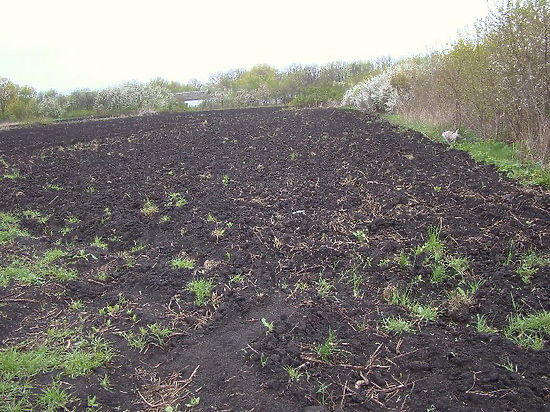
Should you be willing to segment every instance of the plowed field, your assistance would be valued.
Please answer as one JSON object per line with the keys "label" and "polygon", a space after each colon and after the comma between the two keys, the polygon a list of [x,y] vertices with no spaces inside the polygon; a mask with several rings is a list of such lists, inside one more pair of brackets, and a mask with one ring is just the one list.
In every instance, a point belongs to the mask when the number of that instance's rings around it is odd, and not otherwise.
{"label": "plowed field", "polygon": [[0,335],[0,410],[46,410],[48,388],[67,395],[58,410],[251,411],[366,411],[375,410],[448,411],[550,411],[550,298],[548,258],[550,239],[550,196],[540,189],[523,187],[465,154],[357,111],[332,109],[294,110],[274,108],[154,115],[0,130]]}

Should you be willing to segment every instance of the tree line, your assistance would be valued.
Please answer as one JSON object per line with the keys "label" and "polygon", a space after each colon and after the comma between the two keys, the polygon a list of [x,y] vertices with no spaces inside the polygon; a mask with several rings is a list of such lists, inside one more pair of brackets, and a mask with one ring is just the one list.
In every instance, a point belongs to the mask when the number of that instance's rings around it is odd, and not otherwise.
{"label": "tree line", "polygon": [[19,120],[43,116],[53,118],[102,114],[137,113],[164,110],[182,110],[188,108],[173,98],[174,91],[206,90],[210,95],[201,108],[222,108],[271,105],[317,106],[326,105],[356,106],[371,111],[397,113],[413,120],[455,128],[471,129],[484,138],[516,143],[524,153],[543,163],[550,162],[550,21],[548,0],[503,0],[489,16],[477,22],[474,29],[440,51],[399,61],[383,58],[373,61],[335,62],[324,65],[293,65],[281,70],[268,65],[257,65],[248,70],[237,69],[215,74],[205,83],[195,81],[185,84],[158,79],[145,83],[131,82],[98,91],[77,90],[65,95],[53,91],[38,93],[30,87],[16,85],[5,79],[0,79],[0,120]]}

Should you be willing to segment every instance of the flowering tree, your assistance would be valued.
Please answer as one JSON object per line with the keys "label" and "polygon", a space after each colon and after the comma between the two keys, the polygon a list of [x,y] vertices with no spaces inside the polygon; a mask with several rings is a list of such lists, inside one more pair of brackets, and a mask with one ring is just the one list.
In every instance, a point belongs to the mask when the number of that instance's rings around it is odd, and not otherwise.
{"label": "flowering tree", "polygon": [[128,82],[118,86],[107,88],[98,92],[95,102],[95,108],[100,111],[121,111],[145,113],[169,107],[174,104],[175,100],[170,90],[157,82],[151,82],[144,84],[137,82]]}
{"label": "flowering tree", "polygon": [[61,96],[53,95],[49,96],[46,96],[38,102],[38,113],[43,116],[48,117],[58,118],[62,116],[66,109],[67,109],[68,105]]}

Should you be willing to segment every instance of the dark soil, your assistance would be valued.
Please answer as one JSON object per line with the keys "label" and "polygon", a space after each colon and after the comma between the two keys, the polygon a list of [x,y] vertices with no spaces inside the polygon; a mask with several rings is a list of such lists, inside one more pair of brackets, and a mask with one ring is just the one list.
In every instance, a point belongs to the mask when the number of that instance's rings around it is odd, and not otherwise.
{"label": "dark soil", "polygon": [[[547,254],[550,243],[550,196],[540,189],[522,187],[499,174],[492,166],[477,164],[467,155],[357,111],[326,109],[310,110],[252,109],[146,116],[0,130],[0,156],[21,174],[21,179],[0,179],[0,212],[35,210],[52,217],[44,224],[25,218],[21,224],[34,236],[0,248],[0,267],[14,254],[31,253],[58,245],[76,256],[82,248],[89,259],[68,258],[65,263],[79,271],[78,280],[34,286],[15,284],[0,289],[0,342],[4,347],[29,339],[53,325],[83,326],[83,331],[104,334],[118,352],[113,362],[84,377],[64,380],[69,391],[80,400],[70,406],[83,411],[87,396],[95,395],[105,410],[164,410],[168,406],[184,409],[192,396],[201,396],[193,411],[411,410],[416,411],[550,411],[550,344],[539,350],[522,348],[499,333],[479,333],[474,326],[476,315],[483,315],[492,326],[503,330],[510,314],[550,310],[549,268],[540,268],[529,285],[522,282],[516,272],[521,253],[531,249]],[[429,272],[419,255],[410,267],[401,267],[393,257],[425,243],[429,226],[439,226],[447,251],[469,259],[468,279],[485,281],[467,306],[450,307],[448,293],[461,284],[458,275],[436,284],[429,282]],[[421,323],[404,308],[386,302],[384,291],[408,287],[416,300],[439,307],[438,320]],[[131,348],[122,334],[153,323],[170,326],[174,332],[164,345],[150,344],[141,351]],[[208,278],[216,284],[213,297],[205,308],[197,306],[186,284],[196,278]],[[389,334],[380,327],[382,318],[395,314],[412,321],[414,333]],[[336,334],[336,352],[328,358],[319,357],[314,348],[327,338],[330,329]],[[174,269],[170,261],[182,253],[196,260],[195,270]],[[126,308],[108,320],[98,310],[118,302],[122,293]],[[180,208],[169,204],[169,193],[178,192],[189,202]],[[148,198],[160,209],[148,217],[140,211]],[[298,381],[289,382],[286,366],[296,367],[303,374]],[[319,278],[333,286],[326,296],[319,295]],[[98,235],[109,244],[107,251],[90,245]],[[79,217],[71,232],[62,231],[69,216]],[[98,381],[107,373],[113,390],[103,390]],[[354,293],[349,275],[353,271],[362,281]],[[77,298],[85,305],[78,313],[67,307]],[[518,366],[517,374],[500,366],[509,362]],[[352,233],[361,229],[367,238],[361,243]],[[98,280],[98,272],[107,272],[108,280]],[[270,333],[261,319],[274,323]],[[132,321],[125,310],[130,309],[138,316]]]}

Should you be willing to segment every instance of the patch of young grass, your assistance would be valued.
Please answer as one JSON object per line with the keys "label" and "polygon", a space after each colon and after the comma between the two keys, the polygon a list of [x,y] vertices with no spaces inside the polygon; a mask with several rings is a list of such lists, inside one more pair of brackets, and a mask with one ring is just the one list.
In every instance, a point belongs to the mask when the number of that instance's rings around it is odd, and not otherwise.
{"label": "patch of young grass", "polygon": [[410,267],[411,265],[410,259],[408,254],[404,252],[400,252],[395,258],[399,266],[403,268]]}
{"label": "patch of young grass", "polygon": [[388,303],[404,307],[421,320],[426,322],[435,320],[438,316],[439,312],[437,308],[426,304],[421,304],[413,299],[409,290],[401,291],[396,288],[392,288],[390,293],[387,293],[386,299]]}
{"label": "patch of young grass", "polygon": [[382,318],[381,325],[382,329],[387,333],[400,334],[405,332],[412,333],[414,332],[411,322],[396,316],[392,316],[390,317],[386,317]]}
{"label": "patch of young grass", "polygon": [[150,199],[146,199],[141,209],[140,210],[142,214],[148,217],[149,217],[158,212],[159,210],[158,206],[155,203],[155,202]]}
{"label": "patch of young grass", "polygon": [[165,344],[166,340],[174,331],[167,327],[161,325],[157,323],[153,323],[148,325],[148,332],[156,341],[161,346]]}
{"label": "patch of young grass", "polygon": [[435,262],[439,262],[443,259],[445,252],[445,247],[443,242],[440,238],[441,230],[441,226],[430,226],[427,233],[428,235],[426,242],[418,249],[417,248],[416,254],[425,253],[427,254],[435,260]]}
{"label": "patch of young grass", "polygon": [[463,257],[449,257],[446,263],[448,267],[452,268],[456,273],[462,276],[466,273],[467,270],[469,269],[470,263],[468,259]]}
{"label": "patch of young grass", "polygon": [[221,237],[225,234],[225,229],[216,228],[218,229],[214,229],[211,233],[211,234],[214,238],[215,236],[217,243]]}
{"label": "patch of young grass", "polygon": [[382,116],[391,123],[400,127],[404,131],[407,129],[415,130],[423,134],[432,140],[439,141],[441,140],[441,134],[445,129],[438,125],[431,124],[419,122],[407,119],[403,116],[392,114],[386,114]]}
{"label": "patch of young grass", "polygon": [[333,330],[329,329],[328,335],[324,342],[315,346],[314,349],[315,352],[323,361],[328,362],[335,353],[339,351],[337,343],[337,338],[336,334]]}
{"label": "patch of young grass", "polygon": [[486,319],[484,315],[477,314],[476,316],[475,325],[477,331],[481,333],[497,333],[499,329],[492,327],[488,324]]}
{"label": "patch of young grass", "polygon": [[387,302],[391,304],[402,306],[407,308],[411,307],[414,303],[409,290],[402,291],[397,288],[392,286],[391,288],[385,297]]}
{"label": "patch of young grass", "polygon": [[101,236],[95,236],[94,241],[90,243],[90,246],[96,247],[100,249],[106,250],[108,249],[108,245],[103,239]]}
{"label": "patch of young grass", "polygon": [[171,217],[167,215],[164,215],[160,217],[159,222],[160,223],[167,223],[171,221],[172,219]]}
{"label": "patch of young grass", "polygon": [[430,274],[430,279],[432,283],[440,283],[447,279],[449,276],[446,270],[445,264],[441,264],[439,263],[432,266],[432,271]]}
{"label": "patch of young grass", "polygon": [[[4,406],[8,406],[8,411],[46,410],[56,411],[65,408],[72,398],[60,386],[56,379],[38,393],[35,377],[40,374],[46,374],[59,371],[63,375],[74,377],[88,374],[94,369],[103,365],[111,360],[114,355],[114,351],[109,343],[100,337],[92,338],[81,338],[75,335],[75,331],[63,329],[49,330],[45,341],[39,342],[31,342],[0,349],[0,403]],[[34,398],[35,405],[30,401]]]}
{"label": "patch of young grass", "polygon": [[194,269],[195,265],[195,260],[187,257],[179,257],[181,258],[176,258],[172,260],[171,261],[171,266],[176,269],[185,269],[190,270]]}
{"label": "patch of young grass", "polygon": [[20,282],[24,284],[41,284],[47,280],[66,281],[76,278],[77,274],[76,271],[54,264],[58,260],[66,255],[66,252],[59,249],[52,249],[47,251],[39,258],[35,256],[32,260],[15,259],[8,266],[0,267],[0,286],[7,286],[12,280]]}
{"label": "patch of young grass", "polygon": [[303,376],[303,372],[302,372],[297,368],[290,365],[288,365],[283,367],[283,368],[287,373],[289,377],[289,381],[292,382],[298,382],[301,378]]}
{"label": "patch of young grass", "polygon": [[75,299],[77,300],[72,300],[68,307],[72,310],[74,311],[78,311],[84,308],[84,303],[79,299]]}
{"label": "patch of young grass", "polygon": [[48,184],[44,186],[44,189],[55,191],[61,191],[65,189],[61,186],[56,184]]}
{"label": "patch of young grass", "polygon": [[544,339],[550,336],[550,311],[540,311],[536,313],[528,315],[521,315],[517,314],[510,317],[508,323],[503,332],[505,336],[522,346],[538,350],[542,349]]}
{"label": "patch of young grass", "polygon": [[367,242],[368,238],[367,234],[365,231],[361,230],[357,230],[351,233],[353,234],[353,235],[358,242],[363,243]]}
{"label": "patch of young grass", "polygon": [[[200,403],[201,398],[197,396],[193,397],[191,397],[187,403],[184,405],[188,408],[192,408],[199,405]],[[168,410],[165,412],[169,412]]]}
{"label": "patch of young grass", "polygon": [[131,330],[120,333],[127,341],[129,346],[135,349],[142,350],[146,347],[148,342],[147,335],[147,330],[143,327],[139,329],[139,333],[135,333]]}
{"label": "patch of young grass", "polygon": [[274,327],[274,323],[272,322],[267,321],[267,319],[263,318],[261,320],[262,325],[266,328],[266,335],[271,332],[273,331]]}
{"label": "patch of young grass", "polygon": [[320,275],[319,279],[315,282],[316,289],[318,294],[323,297],[327,297],[331,295],[335,286],[327,279]]}
{"label": "patch of young grass", "polygon": [[39,373],[49,371],[62,363],[63,354],[61,349],[43,344],[29,350],[25,350],[16,346],[6,348],[0,351],[0,377],[7,380],[16,378],[21,379],[30,378]]}
{"label": "patch of young grass", "polygon": [[177,192],[173,192],[168,194],[168,201],[165,206],[174,207],[182,207],[188,204],[187,200],[185,199],[181,193]]}
{"label": "patch of young grass", "polygon": [[361,287],[363,283],[363,276],[354,270],[351,275],[350,278],[350,282],[352,286],[352,290],[354,298],[358,298],[361,297]]}
{"label": "patch of young grass", "polygon": [[211,280],[203,279],[195,279],[187,284],[186,289],[195,295],[195,304],[198,306],[206,306],[210,300],[215,284]]}
{"label": "patch of young grass", "polygon": [[515,145],[491,140],[486,140],[476,139],[471,141],[459,142],[453,145],[454,148],[468,152],[472,158],[479,162],[495,165],[499,171],[504,173],[507,177],[517,180],[526,185],[539,185],[550,189],[550,170],[526,159],[520,157]]}
{"label": "patch of young grass", "polygon": [[426,322],[430,321],[434,321],[438,316],[438,309],[429,305],[424,305],[416,303],[410,308],[411,312],[421,320]]}
{"label": "patch of young grass", "polygon": [[73,351],[67,353],[64,357],[63,367],[66,374],[71,377],[86,375],[94,369],[107,363],[114,357],[114,351],[110,343],[101,337],[96,337],[89,340],[84,340],[77,342]]}
{"label": "patch of young grass", "polygon": [[12,170],[7,172],[2,175],[2,178],[12,180],[18,179],[22,177],[19,170],[17,169],[12,169]]}
{"label": "patch of young grass", "polygon": [[512,373],[519,373],[518,365],[511,362],[510,359],[507,359],[507,360],[501,363],[497,363],[496,365],[499,366]]}
{"label": "patch of young grass", "polygon": [[543,257],[533,250],[530,250],[521,256],[518,268],[516,269],[516,273],[520,276],[521,280],[526,284],[531,282],[533,276],[538,272],[540,268],[550,265],[550,260]]}
{"label": "patch of young grass", "polygon": [[8,213],[0,212],[0,245],[11,243],[18,237],[29,237],[30,235],[28,232],[20,228],[19,219],[15,215]]}
{"label": "patch of young grass", "polygon": [[67,405],[74,400],[75,400],[68,392],[61,388],[60,382],[54,382],[47,387],[38,395],[36,403],[40,407],[42,411],[51,412],[55,412],[59,410],[68,410]]}
{"label": "patch of young grass", "polygon": [[474,296],[479,288],[483,283],[483,280],[478,282],[473,282],[458,286],[452,290],[447,293],[447,304],[451,312],[459,309],[462,307],[467,307],[471,306],[474,302]]}

